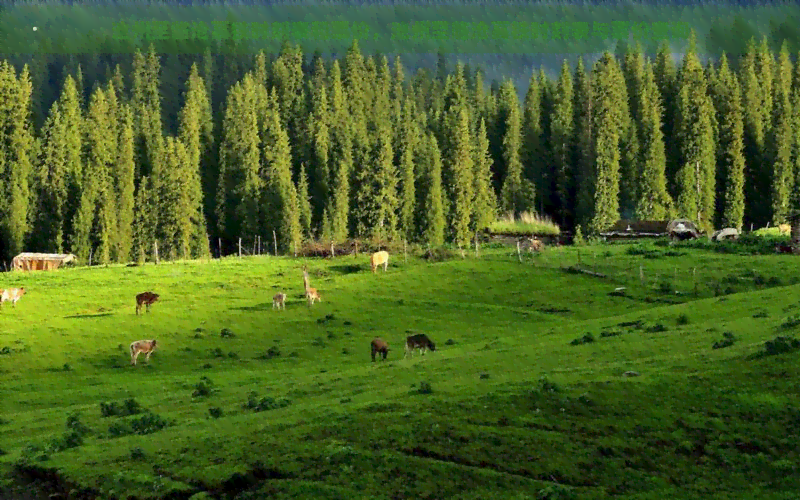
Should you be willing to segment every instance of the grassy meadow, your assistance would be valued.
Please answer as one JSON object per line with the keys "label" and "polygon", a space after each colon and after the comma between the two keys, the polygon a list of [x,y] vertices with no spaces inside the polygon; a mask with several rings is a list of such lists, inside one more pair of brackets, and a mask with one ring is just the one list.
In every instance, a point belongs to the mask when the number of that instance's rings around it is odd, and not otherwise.
{"label": "grassy meadow", "polygon": [[[13,500],[38,489],[61,492],[63,498],[129,498],[510,499],[795,499],[800,488],[800,393],[800,350],[791,342],[800,324],[800,258],[766,253],[769,245],[747,240],[715,247],[703,241],[676,245],[647,243],[548,248],[540,254],[518,256],[515,249],[486,246],[476,255],[392,256],[388,272],[370,273],[367,255],[319,259],[253,257],[126,267],[63,269],[52,273],[1,274],[2,287],[24,286],[27,292],[14,309],[6,302],[0,314],[0,496]],[[427,333],[438,351],[403,360],[403,342],[409,331]],[[129,366],[128,344],[152,337],[160,344],[150,361]],[[309,308],[303,298],[301,265],[305,264],[324,301]],[[135,295],[148,289],[162,295],[149,314],[135,316]],[[386,362],[370,362],[369,342],[376,335],[387,340],[392,349]],[[280,290],[288,294],[285,312],[272,310],[272,296]]]}

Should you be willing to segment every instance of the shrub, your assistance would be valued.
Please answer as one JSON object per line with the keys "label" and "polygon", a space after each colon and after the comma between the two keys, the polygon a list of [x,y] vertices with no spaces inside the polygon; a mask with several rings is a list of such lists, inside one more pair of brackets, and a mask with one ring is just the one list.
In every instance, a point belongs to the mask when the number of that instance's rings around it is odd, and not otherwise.
{"label": "shrub", "polygon": [[243,406],[243,408],[259,412],[278,409],[289,406],[291,403],[290,399],[282,398],[277,399],[270,397],[264,397],[259,400],[257,398],[257,393],[253,391],[254,392],[249,393],[247,402]]}
{"label": "shrub", "polygon": [[133,398],[129,398],[120,405],[115,402],[110,403],[102,402],[100,404],[100,408],[102,417],[121,416],[128,416],[140,413],[142,412],[142,408],[138,402]]}
{"label": "shrub", "polygon": [[210,396],[214,392],[213,383],[208,377],[202,376],[199,383],[195,385],[195,389],[192,394],[193,397],[205,397]]}
{"label": "shrub", "polygon": [[550,393],[556,393],[561,392],[561,388],[555,383],[551,381],[544,376],[539,379],[538,385],[541,392]]}
{"label": "shrub", "polygon": [[139,416],[125,420],[120,420],[116,421],[109,426],[108,433],[110,437],[119,437],[132,434],[143,435],[151,434],[159,431],[173,424],[159,415],[148,411]]}
{"label": "shrub", "polygon": [[537,495],[537,500],[572,500],[577,498],[577,494],[573,488],[569,486],[556,483],[554,483],[540,490]]}
{"label": "shrub", "polygon": [[789,317],[782,323],[781,328],[786,329],[792,329],[800,325],[800,315],[794,315]]}
{"label": "shrub", "polygon": [[579,345],[591,343],[596,342],[592,333],[586,333],[585,335],[579,338],[577,338],[570,342],[571,345]]}
{"label": "shrub", "polygon": [[575,230],[575,233],[573,239],[573,244],[576,246],[583,246],[585,243],[585,239],[584,239],[581,225],[578,225]]}
{"label": "shrub", "polygon": [[615,329],[613,330],[603,331],[600,333],[600,337],[603,338],[607,338],[621,335],[625,333],[624,331]]}
{"label": "shrub", "polygon": [[729,347],[735,344],[736,338],[732,333],[728,332],[723,332],[723,339],[714,342],[712,346],[713,349],[719,349]]}
{"label": "shrub", "polygon": [[764,353],[767,355],[777,355],[787,353],[795,350],[800,349],[800,340],[793,337],[779,336],[770,341],[766,341],[764,345]]}
{"label": "shrub", "polygon": [[676,319],[676,324],[679,325],[688,325],[690,321],[688,315],[684,313],[679,315]]}
{"label": "shrub", "polygon": [[210,407],[208,410],[210,417],[217,419],[223,416],[223,411],[221,408],[217,407]]}
{"label": "shrub", "polygon": [[145,458],[145,454],[142,448],[138,447],[133,447],[130,452],[130,456],[132,460],[142,460]]}
{"label": "shrub", "polygon": [[661,293],[668,294],[673,292],[674,291],[674,287],[672,283],[667,280],[663,280],[659,285],[659,290]]}
{"label": "shrub", "polygon": [[235,335],[231,330],[227,328],[223,328],[220,332],[220,336],[223,338],[231,338],[235,337]]}
{"label": "shrub", "polygon": [[454,259],[456,255],[452,250],[445,248],[438,247],[440,248],[430,248],[425,251],[422,256],[423,259],[429,262],[441,262]]}
{"label": "shrub", "polygon": [[259,356],[259,360],[260,359],[268,360],[273,358],[278,357],[281,355],[280,350],[276,347],[278,346],[273,346],[268,349],[266,353]]}
{"label": "shrub", "polygon": [[418,394],[430,394],[434,391],[429,383],[425,381],[421,381],[417,390]]}
{"label": "shrub", "polygon": [[668,331],[667,327],[661,323],[656,323],[656,324],[650,327],[645,330],[649,333],[658,333]]}

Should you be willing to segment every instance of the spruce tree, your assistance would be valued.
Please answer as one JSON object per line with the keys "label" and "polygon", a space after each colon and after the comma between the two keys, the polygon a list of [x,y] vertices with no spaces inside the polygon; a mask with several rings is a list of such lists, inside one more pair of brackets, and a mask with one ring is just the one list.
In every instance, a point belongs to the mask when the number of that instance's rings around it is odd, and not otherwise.
{"label": "spruce tree", "polygon": [[636,204],[636,214],[639,219],[646,220],[664,220],[673,216],[673,202],[668,192],[666,178],[666,157],[661,122],[663,110],[652,64],[648,63],[644,69],[643,79],[636,93],[638,103],[635,103],[636,115],[640,124],[642,152],[642,168],[639,177],[636,181],[638,185]]}
{"label": "spruce tree", "polygon": [[[535,71],[531,76],[524,101],[524,109],[522,119],[522,141],[520,157],[523,165],[522,170],[524,178],[531,179],[537,188],[537,201],[532,205],[540,208],[544,206],[544,202],[550,195],[546,188],[550,181],[547,169],[544,152],[543,117],[543,100],[545,92],[546,79],[540,78]],[[505,88],[500,91],[507,109],[517,106],[516,101],[516,91],[514,95],[513,104],[507,101],[510,96]],[[507,163],[507,172],[511,170],[511,165]]]}
{"label": "spruce tree", "polygon": [[[192,227],[186,257],[207,257],[209,253],[208,232],[203,204],[204,203],[201,159],[209,157],[213,147],[213,124],[210,104],[207,91],[196,64],[193,64],[186,85],[184,103],[179,116],[179,130],[178,137],[182,146],[174,145],[176,154],[181,155],[180,147],[185,147],[189,160],[185,173],[188,177],[185,181],[188,198],[186,202],[191,214]],[[183,248],[178,249],[183,253]]]}
{"label": "spruce tree", "polygon": [[792,91],[792,66],[786,42],[784,42],[779,55],[776,78],[774,88],[774,104],[772,108],[773,114],[771,121],[772,125],[768,133],[771,170],[771,221],[775,226],[785,222],[790,208],[790,199],[794,181],[794,176],[792,160],[793,132],[793,113],[791,105]]}
{"label": "spruce tree", "polygon": [[762,102],[762,91],[757,75],[755,42],[750,40],[747,47],[747,51],[739,65],[740,79],[742,87],[742,100],[744,115],[744,143],[746,163],[745,178],[745,219],[758,225],[766,224],[769,220],[769,208],[770,204],[765,202],[769,197],[769,176],[764,176],[766,144],[766,128],[761,110]]}
{"label": "spruce tree", "polygon": [[716,166],[714,132],[716,120],[712,103],[708,94],[705,74],[692,44],[684,58],[678,82],[678,118],[676,126],[681,161],[676,180],[678,195],[676,201],[678,216],[692,219],[703,230],[713,230],[716,202]]}
{"label": "spruce tree", "polygon": [[[451,184],[448,189],[452,205],[450,212],[450,227],[454,243],[460,246],[468,245],[470,238],[470,223],[472,218],[474,187],[474,169],[471,136],[469,132],[469,119],[467,110],[462,107],[459,112],[457,126],[452,131],[454,148],[449,165]],[[518,171],[522,169],[519,160],[519,142],[516,142],[516,155],[515,159]],[[519,141],[519,121],[516,125],[517,141]],[[519,117],[518,110],[515,117]]]}
{"label": "spruce tree", "polygon": [[262,149],[261,149],[263,169],[263,189],[260,204],[265,215],[267,229],[276,229],[279,240],[279,245],[284,251],[299,250],[302,236],[302,229],[300,221],[300,205],[296,188],[292,180],[292,162],[291,149],[288,135],[281,123],[278,111],[273,105],[269,110],[264,124]]}
{"label": "spruce tree", "polygon": [[741,90],[738,79],[729,67],[726,55],[722,54],[711,93],[717,114],[719,133],[717,156],[717,181],[722,194],[717,204],[720,226],[741,229],[743,222],[745,205],[744,194],[744,173],[745,165],[743,136],[744,138],[744,129]]}
{"label": "spruce tree", "polygon": [[575,73],[575,81],[573,102],[575,130],[573,164],[576,168],[575,179],[575,212],[573,223],[585,226],[591,217],[594,199],[593,193],[594,187],[594,155],[592,144],[594,133],[592,118],[592,107],[593,99],[592,92],[591,75],[585,71],[582,58],[579,58]]}
{"label": "spruce tree", "polygon": [[23,250],[24,243],[30,231],[29,206],[31,196],[29,182],[32,170],[33,136],[31,129],[31,100],[32,92],[30,76],[26,65],[17,78],[14,68],[5,61],[0,61],[0,95],[7,96],[0,104],[0,243],[4,251],[2,258],[11,259]]}
{"label": "spruce tree", "polygon": [[425,196],[421,212],[421,221],[420,225],[423,229],[423,241],[431,247],[440,247],[444,242],[446,222],[443,202],[442,173],[442,165],[440,151],[435,137],[432,133],[427,136],[425,152],[425,182],[423,183]]}
{"label": "spruce tree", "polygon": [[665,138],[666,166],[666,173],[669,191],[672,197],[676,199],[678,192],[676,181],[680,162],[680,154],[677,141],[674,139],[677,135],[676,127],[677,115],[677,73],[672,54],[672,49],[667,41],[663,41],[659,47],[655,61],[654,70],[656,82],[661,96],[664,109],[664,114],[662,118],[662,130]]}
{"label": "spruce tree", "polygon": [[397,146],[400,150],[399,164],[400,178],[400,214],[399,221],[401,233],[405,239],[413,239],[416,233],[416,229],[414,220],[416,205],[416,177],[415,164],[416,152],[419,146],[419,131],[413,115],[415,111],[413,105],[413,101],[406,96],[402,108],[402,117],[399,125],[400,133],[400,140]]}
{"label": "spruce tree", "polygon": [[497,198],[492,183],[492,159],[489,152],[489,141],[487,135],[486,120],[481,117],[477,135],[477,140],[474,152],[475,156],[474,163],[474,195],[473,228],[478,231],[488,228],[495,221],[497,214]]}
{"label": "spruce tree", "polygon": [[263,181],[259,174],[261,167],[261,143],[256,112],[256,102],[257,94],[256,85],[250,75],[246,75],[242,82],[237,83],[228,94],[220,148],[220,177],[218,185],[216,214],[219,228],[224,238],[232,242],[241,237],[253,237],[259,234],[262,209],[260,205]]}
{"label": "spruce tree", "polygon": [[297,192],[299,211],[299,220],[302,231],[304,237],[309,239],[312,238],[312,214],[311,199],[309,195],[309,185],[307,173],[305,168],[305,164],[302,164],[298,175],[297,188]]}
{"label": "spruce tree", "polygon": [[371,222],[368,232],[373,236],[377,236],[381,242],[394,240],[397,236],[398,210],[399,206],[397,193],[398,173],[393,161],[393,155],[390,130],[385,125],[379,132],[374,163],[377,167],[375,178],[375,187],[373,193],[374,198],[368,202],[369,212],[375,214],[367,219]]}
{"label": "spruce tree", "polygon": [[794,70],[792,94],[792,105],[794,130],[793,151],[792,157],[793,161],[794,180],[793,184],[791,205],[794,212],[800,211],[800,58],[795,65]]}
{"label": "spruce tree", "polygon": [[568,63],[564,61],[562,65],[561,72],[553,98],[553,111],[550,123],[550,151],[554,167],[555,183],[559,209],[558,216],[562,225],[570,225],[574,219],[575,201],[575,172],[572,155],[575,126],[574,121],[573,90],[573,82]]}
{"label": "spruce tree", "polygon": [[39,250],[51,253],[62,253],[64,245],[64,234],[65,224],[63,212],[67,204],[68,189],[67,182],[67,137],[66,124],[59,108],[58,100],[52,106],[44,124],[42,132],[43,140],[41,155],[37,164],[37,217],[35,225],[35,247]]}
{"label": "spruce tree", "polygon": [[533,209],[535,201],[534,184],[524,176],[521,154],[522,142],[521,132],[520,113],[516,92],[512,83],[509,79],[502,84],[500,94],[506,114],[505,131],[502,142],[502,155],[505,167],[505,176],[500,195],[501,206],[504,211],[516,214]]}
{"label": "spruce tree", "polygon": [[118,261],[125,262],[135,257],[132,253],[134,233],[133,228],[135,201],[134,176],[135,170],[134,121],[132,109],[127,103],[121,103],[119,113],[116,163],[114,169],[115,187],[117,199],[117,226],[118,230],[116,254]]}

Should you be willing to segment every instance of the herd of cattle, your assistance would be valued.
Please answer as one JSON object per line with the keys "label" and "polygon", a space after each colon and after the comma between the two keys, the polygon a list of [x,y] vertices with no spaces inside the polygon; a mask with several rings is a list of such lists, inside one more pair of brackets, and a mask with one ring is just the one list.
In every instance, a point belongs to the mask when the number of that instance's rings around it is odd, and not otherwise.
{"label": "herd of cattle", "polygon": [[[426,350],[435,351],[435,344],[424,334],[416,334],[407,337],[404,357],[412,355],[415,348],[419,351],[423,356]],[[156,339],[133,341],[130,346],[131,365],[135,366],[139,355],[144,353],[147,363],[157,344]],[[148,291],[136,295],[136,314],[139,315],[143,305],[148,313],[151,305],[158,301],[160,296],[154,292]],[[13,288],[9,289],[0,289],[0,308],[5,301],[10,301],[13,308],[25,293],[25,288]],[[317,289],[310,287],[310,281],[306,266],[303,266],[303,279],[306,299],[311,307],[315,301],[323,301]],[[388,344],[385,340],[375,337],[371,343],[371,355],[373,363],[379,353],[385,361],[390,349]],[[388,267],[389,255],[387,251],[380,251],[373,254],[370,261],[372,272],[375,273],[377,268],[382,265],[386,272]],[[287,295],[282,291],[273,296],[273,309],[285,309],[285,303]]]}

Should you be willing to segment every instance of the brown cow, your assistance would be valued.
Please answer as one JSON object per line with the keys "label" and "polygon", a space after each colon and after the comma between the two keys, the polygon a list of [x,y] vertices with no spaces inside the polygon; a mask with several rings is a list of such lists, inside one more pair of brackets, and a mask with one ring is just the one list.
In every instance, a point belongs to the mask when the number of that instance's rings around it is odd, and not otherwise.
{"label": "brown cow", "polygon": [[131,364],[135,366],[137,361],[138,355],[142,353],[146,354],[146,361],[149,363],[150,356],[156,347],[156,340],[142,340],[131,343],[130,348],[131,360]]}
{"label": "brown cow", "polygon": [[372,340],[371,345],[371,355],[373,363],[376,359],[376,354],[380,353],[382,355],[382,359],[386,360],[388,354],[389,348],[388,344],[382,339],[377,337]]}
{"label": "brown cow", "polygon": [[285,305],[286,295],[285,293],[279,293],[273,296],[273,309],[277,308],[280,309],[282,308],[285,309]]}
{"label": "brown cow", "polygon": [[12,289],[0,290],[0,306],[2,306],[2,303],[6,301],[11,301],[14,308],[16,303],[25,293],[25,288],[10,288]]}
{"label": "brown cow", "polygon": [[413,356],[413,349],[419,349],[422,355],[424,355],[425,350],[436,351],[435,344],[424,334],[416,334],[408,337],[407,339],[404,358],[410,354]]}
{"label": "brown cow", "polygon": [[136,314],[139,315],[142,305],[146,305],[146,311],[149,312],[151,304],[156,303],[159,299],[159,295],[152,292],[144,292],[136,295]]}

